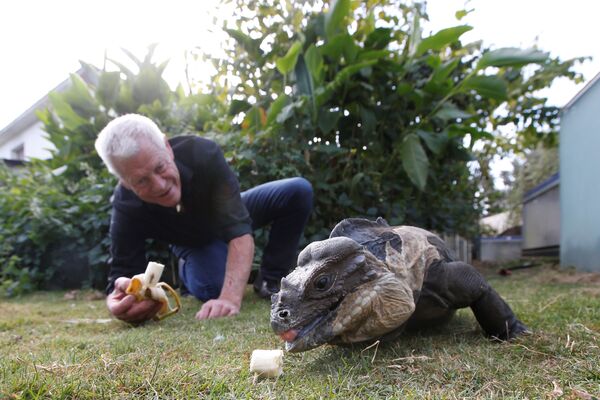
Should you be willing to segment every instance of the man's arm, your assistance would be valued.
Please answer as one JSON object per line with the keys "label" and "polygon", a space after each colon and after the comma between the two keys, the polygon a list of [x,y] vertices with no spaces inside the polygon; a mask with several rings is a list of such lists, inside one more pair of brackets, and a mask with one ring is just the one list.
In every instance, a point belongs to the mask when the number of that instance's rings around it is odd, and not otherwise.
{"label": "man's arm", "polygon": [[[162,303],[152,300],[136,301],[135,296],[125,293],[133,275],[144,272],[146,262],[144,235],[142,229],[143,225],[139,220],[135,220],[118,208],[113,207],[111,215],[110,232],[111,243],[109,264],[110,268],[106,302],[109,312],[117,318],[127,322],[138,323],[151,319],[160,309]],[[117,201],[121,200],[122,193],[117,190],[116,195]]]}
{"label": "man's arm", "polygon": [[239,313],[245,289],[249,276],[254,255],[254,241],[252,235],[246,234],[229,241],[225,275],[223,286],[219,298],[205,302],[196,315],[196,319],[216,318],[235,315]]}

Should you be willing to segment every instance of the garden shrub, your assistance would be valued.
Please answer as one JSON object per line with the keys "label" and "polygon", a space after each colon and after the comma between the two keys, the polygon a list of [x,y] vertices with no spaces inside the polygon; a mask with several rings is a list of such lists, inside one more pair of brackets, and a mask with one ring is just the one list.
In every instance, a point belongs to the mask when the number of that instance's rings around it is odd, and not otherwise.
{"label": "garden shrub", "polygon": [[[548,87],[556,77],[582,78],[571,69],[579,59],[562,61],[536,49],[488,49],[477,43],[462,44],[460,37],[472,27],[459,24],[424,38],[421,25],[426,16],[422,6],[394,0],[355,2],[349,0],[292,2],[269,0],[237,0],[238,11],[223,24],[231,38],[222,56],[193,55],[212,61],[217,71],[208,89],[186,93],[181,87],[171,91],[162,77],[167,62],[153,62],[154,45],[142,60],[127,52],[134,69],[113,60],[116,71],[103,70],[83,63],[88,79],[73,74],[68,91],[49,95],[53,107],[38,114],[55,148],[50,160],[33,162],[19,173],[0,170],[0,291],[7,296],[50,285],[55,270],[82,269],[87,285],[102,287],[108,253],[109,200],[116,181],[104,168],[93,146],[97,134],[111,119],[126,113],[141,113],[155,120],[167,135],[196,134],[218,141],[245,189],[267,181],[299,175],[307,178],[315,189],[315,208],[302,244],[327,237],[329,231],[341,218],[361,216],[371,218],[384,217],[392,224],[411,224],[441,232],[452,232],[471,237],[477,234],[477,220],[486,206],[490,160],[495,156],[536,147],[538,143],[555,145],[558,108],[548,106],[537,90]],[[153,259],[169,259],[164,247],[151,246]],[[266,234],[257,234],[257,255]],[[509,141],[504,133],[508,128],[518,139]]]}

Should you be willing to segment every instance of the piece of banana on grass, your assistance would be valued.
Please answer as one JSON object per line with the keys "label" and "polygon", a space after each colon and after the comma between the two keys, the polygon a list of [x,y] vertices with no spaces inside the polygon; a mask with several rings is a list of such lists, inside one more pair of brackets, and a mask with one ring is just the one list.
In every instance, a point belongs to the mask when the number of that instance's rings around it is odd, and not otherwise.
{"label": "piece of banana on grass", "polygon": [[[161,276],[164,269],[164,265],[154,262],[149,262],[146,269],[145,273],[133,276],[129,285],[126,290],[126,294],[133,294],[138,302],[144,299],[151,299],[159,302],[163,305],[154,318],[157,320],[161,320],[178,312],[181,307],[181,303],[179,297],[176,292],[171,286],[164,282],[159,282]],[[175,307],[172,307],[167,295],[168,292],[171,295],[176,303]]]}
{"label": "piece of banana on grass", "polygon": [[283,350],[265,350],[257,349],[252,352],[250,363],[250,372],[254,372],[258,377],[279,377],[283,372]]}

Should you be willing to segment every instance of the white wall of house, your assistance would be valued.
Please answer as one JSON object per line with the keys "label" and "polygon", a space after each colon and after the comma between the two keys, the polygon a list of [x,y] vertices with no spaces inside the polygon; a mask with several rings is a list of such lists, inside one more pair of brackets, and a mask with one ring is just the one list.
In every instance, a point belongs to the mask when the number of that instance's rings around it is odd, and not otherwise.
{"label": "white wall of house", "polygon": [[[53,145],[46,139],[46,133],[43,129],[43,125],[37,117],[36,111],[47,109],[50,105],[49,96],[45,95],[13,121],[5,127],[0,127],[0,159],[15,160],[30,160],[34,158],[42,159],[46,159],[51,157],[50,149],[53,149]],[[95,74],[82,68],[75,72],[81,76],[84,81],[89,82],[95,79]],[[53,89],[52,92],[63,92],[71,86],[71,79],[66,79]]]}
{"label": "white wall of house", "polygon": [[33,158],[48,159],[51,155],[49,149],[54,147],[46,138],[46,132],[43,131],[43,125],[40,121],[36,121],[25,127],[17,134],[9,138],[4,138],[0,143],[0,158],[14,160],[29,160]]}

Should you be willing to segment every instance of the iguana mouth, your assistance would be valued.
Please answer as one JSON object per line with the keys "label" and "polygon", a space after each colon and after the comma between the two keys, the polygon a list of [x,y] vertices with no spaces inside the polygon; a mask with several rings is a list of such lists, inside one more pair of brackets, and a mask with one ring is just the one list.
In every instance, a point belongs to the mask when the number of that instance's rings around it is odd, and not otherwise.
{"label": "iguana mouth", "polygon": [[291,329],[285,332],[280,335],[285,342],[286,351],[293,351],[299,342],[299,340],[306,336],[310,332],[314,330],[325,317],[323,316],[319,316],[299,330],[295,329]]}
{"label": "iguana mouth", "polygon": [[[310,349],[328,341],[330,339],[325,337],[328,333],[322,332],[318,335],[309,335],[317,329],[333,319],[335,315],[331,312],[335,312],[345,297],[342,297],[330,306],[327,313],[325,314],[318,315],[307,324],[301,327],[299,326],[280,333],[279,335],[285,342],[286,351],[293,352],[302,342],[305,346],[300,350],[307,350],[306,345],[310,346]],[[309,340],[301,340],[304,338]],[[314,342],[312,344],[308,342]]]}

